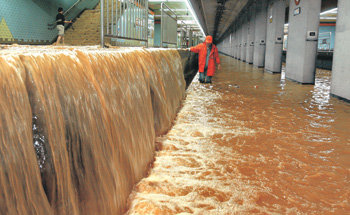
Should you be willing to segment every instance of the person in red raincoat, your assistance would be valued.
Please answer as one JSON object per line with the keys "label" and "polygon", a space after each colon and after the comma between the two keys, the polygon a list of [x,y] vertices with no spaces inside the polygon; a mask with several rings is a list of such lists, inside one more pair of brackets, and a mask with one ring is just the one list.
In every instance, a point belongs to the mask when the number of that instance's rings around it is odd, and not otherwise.
{"label": "person in red raincoat", "polygon": [[214,75],[216,67],[215,68],[215,63],[218,64],[218,68],[220,71],[220,59],[218,54],[218,50],[217,48],[212,42],[213,39],[212,36],[207,36],[204,43],[199,44],[196,46],[189,49],[190,51],[195,53],[199,53],[199,82],[202,83],[211,83],[212,76]]}

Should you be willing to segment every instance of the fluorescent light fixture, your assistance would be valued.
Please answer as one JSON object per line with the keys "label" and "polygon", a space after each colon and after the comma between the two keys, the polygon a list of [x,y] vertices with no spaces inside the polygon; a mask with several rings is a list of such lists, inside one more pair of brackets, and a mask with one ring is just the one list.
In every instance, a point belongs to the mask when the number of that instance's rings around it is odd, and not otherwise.
{"label": "fluorescent light fixture", "polygon": [[333,8],[333,9],[325,11],[319,14],[321,15],[325,15],[331,13],[335,14],[336,13],[337,13],[338,8]]}
{"label": "fluorescent light fixture", "polygon": [[149,2],[182,2],[185,0],[149,0]]}
{"label": "fluorescent light fixture", "polygon": [[205,36],[207,35],[205,34],[203,29],[202,26],[201,26],[197,16],[193,9],[191,4],[190,4],[189,0],[184,0],[186,3],[187,7],[190,11],[192,15],[200,29],[204,37]]}
{"label": "fluorescent light fixture", "polygon": [[[205,34],[203,29],[202,26],[201,26],[197,16],[192,7],[191,2],[190,4],[189,0],[149,0],[149,2],[159,2],[157,3],[166,2],[164,3],[171,2],[185,2],[187,7],[190,11],[192,15],[192,16],[199,27],[204,37],[205,36],[207,35]],[[178,10],[182,10],[184,9],[180,9]],[[175,10],[176,12],[176,9]]]}

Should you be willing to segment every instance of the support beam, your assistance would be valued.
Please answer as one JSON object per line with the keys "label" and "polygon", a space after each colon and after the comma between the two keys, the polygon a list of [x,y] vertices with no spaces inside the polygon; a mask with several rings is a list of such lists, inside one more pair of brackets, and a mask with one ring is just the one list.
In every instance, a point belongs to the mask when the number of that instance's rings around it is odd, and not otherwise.
{"label": "support beam", "polygon": [[303,84],[314,84],[315,79],[316,61],[318,42],[318,33],[320,18],[321,4],[321,0],[305,1],[301,1],[297,6],[295,0],[289,0],[289,19],[288,42],[286,65],[286,78],[296,81]]}
{"label": "support beam", "polygon": [[255,31],[255,27],[256,9],[256,4],[255,2],[250,6],[249,10],[248,23],[248,30],[247,45],[246,62],[250,64],[254,63],[253,62],[254,52]]}
{"label": "support beam", "polygon": [[350,8],[350,0],[338,0],[338,14],[336,30],[335,39],[335,45],[333,61],[332,79],[331,88],[331,94],[335,96],[339,97],[348,101],[350,101],[350,69],[349,71],[350,65],[350,39],[349,41],[350,35],[350,12],[349,14]]}
{"label": "support beam", "polygon": [[273,73],[280,73],[281,71],[282,59],[283,37],[285,14],[286,2],[283,0],[270,0],[268,5],[267,18],[268,19],[267,24],[267,34],[265,64],[265,71]]}
{"label": "support beam", "polygon": [[253,64],[254,66],[263,68],[264,66],[265,60],[266,40],[267,20],[267,0],[257,0],[256,3],[256,8],[255,31],[255,40],[254,53]]}

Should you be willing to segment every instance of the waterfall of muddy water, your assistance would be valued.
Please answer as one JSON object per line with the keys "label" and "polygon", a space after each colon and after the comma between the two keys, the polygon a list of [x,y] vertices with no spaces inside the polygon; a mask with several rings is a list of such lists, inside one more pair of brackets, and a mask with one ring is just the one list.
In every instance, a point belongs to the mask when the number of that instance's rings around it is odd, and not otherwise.
{"label": "waterfall of muddy water", "polygon": [[171,130],[164,136],[156,139],[163,146],[156,154],[154,166],[148,177],[140,181],[130,196],[128,214],[178,214],[182,213],[207,214],[331,214],[350,214],[350,105],[344,102],[329,96],[330,86],[330,71],[318,70],[315,85],[302,85],[284,80],[284,75],[273,75],[228,57],[222,56],[222,70],[217,73],[210,86],[197,83],[197,76],[188,89],[186,99]]}
{"label": "waterfall of muddy water", "polygon": [[185,93],[185,84],[180,56],[176,50],[146,49],[100,49],[92,47],[77,48],[41,47],[5,47],[0,54],[0,139],[1,172],[0,177],[0,214],[37,214],[41,215],[54,214],[120,214],[125,212],[126,201],[135,183],[144,177],[154,157],[155,143],[155,135],[163,134],[170,128]]}

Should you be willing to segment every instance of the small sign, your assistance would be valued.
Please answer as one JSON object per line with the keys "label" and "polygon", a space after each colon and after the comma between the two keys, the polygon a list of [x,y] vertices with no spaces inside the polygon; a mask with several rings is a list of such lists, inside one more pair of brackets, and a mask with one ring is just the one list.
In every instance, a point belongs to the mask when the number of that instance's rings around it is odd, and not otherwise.
{"label": "small sign", "polygon": [[301,0],[295,0],[295,4],[298,6],[299,5]]}
{"label": "small sign", "polygon": [[295,16],[300,14],[301,12],[301,8],[299,7],[295,9],[294,10],[293,15]]}
{"label": "small sign", "polygon": [[273,19],[272,14],[269,18],[269,23],[272,23],[273,21]]}

